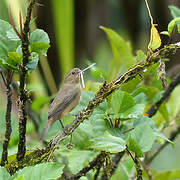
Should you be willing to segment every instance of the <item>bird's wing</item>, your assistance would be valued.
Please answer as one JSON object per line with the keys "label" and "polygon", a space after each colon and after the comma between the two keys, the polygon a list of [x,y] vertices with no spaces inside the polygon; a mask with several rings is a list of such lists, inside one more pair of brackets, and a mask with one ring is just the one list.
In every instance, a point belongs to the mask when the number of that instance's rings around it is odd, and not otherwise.
{"label": "bird's wing", "polygon": [[[63,88],[58,94],[52,103],[50,107],[50,109],[48,113],[48,119],[55,118],[62,113],[65,109],[66,108],[73,102],[78,95],[79,93],[77,91],[73,91],[70,89],[66,90],[70,92],[66,92],[66,94],[62,94]],[[69,95],[70,93],[71,95],[71,96]]]}

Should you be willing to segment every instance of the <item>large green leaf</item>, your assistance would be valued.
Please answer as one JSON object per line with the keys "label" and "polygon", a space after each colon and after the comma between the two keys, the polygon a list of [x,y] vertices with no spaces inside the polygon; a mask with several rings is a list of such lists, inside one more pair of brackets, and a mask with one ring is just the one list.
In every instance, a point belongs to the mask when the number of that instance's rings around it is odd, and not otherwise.
{"label": "large green leaf", "polygon": [[133,57],[132,50],[129,43],[124,40],[121,36],[114,31],[108,28],[102,27],[100,28],[103,29],[107,35],[110,42],[114,58],[113,59],[111,63],[110,71],[110,75],[109,75],[111,79],[115,77],[119,71],[123,69],[120,68],[130,68],[135,62],[135,58]]}
{"label": "large green leaf", "polygon": [[0,53],[1,51],[0,56],[0,58],[2,58],[6,60],[6,59],[8,56],[8,52],[15,52],[17,47],[20,43],[19,41],[14,41],[8,38],[7,35],[7,31],[10,31],[12,28],[12,26],[7,22],[0,19]]}
{"label": "large green leaf", "polygon": [[129,108],[135,105],[135,102],[132,96],[126,92],[124,91],[116,91],[116,92],[112,94],[112,98],[111,103],[114,114],[117,114],[123,112]]}
{"label": "large green leaf", "polygon": [[120,137],[112,136],[111,134],[106,131],[104,134],[99,137],[95,138],[91,140],[93,144],[92,145],[91,147],[95,149],[95,150],[106,151],[110,152],[111,153],[115,153],[120,152],[124,150],[125,150],[126,146],[126,142],[121,138]]}
{"label": "large green leaf", "polygon": [[135,127],[136,128],[132,131],[131,132],[131,138],[134,139],[139,146],[142,152],[146,152],[150,150],[151,149],[153,144],[155,140],[155,134],[153,133],[153,129],[147,124],[140,124],[139,126]]}
{"label": "large green leaf", "polygon": [[46,56],[46,53],[49,47],[50,47],[49,42],[50,44],[50,40],[48,34],[44,31],[40,29],[37,29],[31,33],[30,36],[30,47],[32,52],[35,52],[39,54],[39,55],[43,55]]}
{"label": "large green leaf", "polygon": [[[175,18],[171,21],[170,22],[168,25],[168,33],[171,34],[172,33],[174,28],[176,25],[176,24],[180,22],[180,17],[176,17],[178,18]],[[178,31],[180,34],[180,29],[178,25]]]}
{"label": "large green leaf", "polygon": [[63,172],[64,165],[52,162],[50,163],[44,163],[36,165],[37,166],[26,167],[21,170],[20,170],[13,176],[15,177],[24,176],[26,180],[44,180],[44,179],[48,180],[52,179],[56,179],[61,176],[61,175]]}

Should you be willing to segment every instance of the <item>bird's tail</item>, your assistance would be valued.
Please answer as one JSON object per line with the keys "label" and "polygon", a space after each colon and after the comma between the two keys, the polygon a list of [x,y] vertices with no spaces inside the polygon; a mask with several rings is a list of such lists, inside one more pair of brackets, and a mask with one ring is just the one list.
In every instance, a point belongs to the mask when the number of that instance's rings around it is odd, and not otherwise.
{"label": "bird's tail", "polygon": [[47,121],[42,133],[40,137],[40,141],[43,141],[48,130],[51,124],[50,121]]}

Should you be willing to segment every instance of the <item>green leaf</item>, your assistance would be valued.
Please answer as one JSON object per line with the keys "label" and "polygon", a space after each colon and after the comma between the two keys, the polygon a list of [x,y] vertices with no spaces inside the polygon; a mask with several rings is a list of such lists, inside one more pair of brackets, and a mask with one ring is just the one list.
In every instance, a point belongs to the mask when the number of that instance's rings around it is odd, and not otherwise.
{"label": "green leaf", "polygon": [[102,27],[99,28],[103,29],[106,34],[107,35],[110,42],[113,54],[113,59],[111,62],[109,79],[115,78],[115,77],[119,72],[121,68],[130,68],[134,63],[135,65],[135,58],[133,57],[132,50],[129,44],[118,34],[114,31],[108,28]]}
{"label": "green leaf", "polygon": [[11,180],[14,178],[11,176],[10,175],[4,167],[0,167],[0,180]]}
{"label": "green leaf", "polygon": [[171,35],[167,32],[169,31],[163,31],[159,33],[165,35],[169,36]]}
{"label": "green leaf", "polygon": [[158,130],[156,126],[154,121],[150,118],[145,116],[142,116],[142,117],[135,119],[134,120],[133,125],[134,123],[134,127],[138,127],[140,125],[146,124],[150,126],[153,130],[153,134],[157,137],[159,137],[171,143],[172,145],[173,143],[173,142],[169,140],[169,139],[165,137],[165,135]]}
{"label": "green leaf", "polygon": [[124,150],[125,150],[126,146],[126,142],[121,138],[119,137],[113,136],[109,133],[107,131],[102,135],[100,136],[102,137],[98,137],[91,140],[93,144],[92,145],[91,147],[95,149],[95,150],[106,151],[110,152],[111,153],[115,153],[120,152]]}
{"label": "green leaf", "polygon": [[14,176],[14,177],[18,177],[24,175],[25,179],[28,180],[33,180],[38,179],[36,180],[52,179],[56,179],[61,176],[61,175],[63,172],[64,165],[52,162],[50,163],[44,163],[36,165],[37,166],[26,167],[21,170],[18,171]]}
{"label": "green leaf", "polygon": [[131,130],[131,138],[133,138],[139,146],[142,152],[146,152],[150,150],[151,149],[153,144],[155,140],[155,136],[153,130],[149,125],[144,123],[145,124],[141,124],[136,127],[135,128],[132,132]]}
{"label": "green leaf", "polygon": [[0,19],[0,53],[1,51],[0,56],[0,58],[2,58],[6,60],[5,58],[8,58],[8,52],[15,52],[16,50],[16,49],[20,43],[20,41],[14,41],[8,38],[6,33],[12,29],[12,26],[7,22]]}
{"label": "green leaf", "polygon": [[143,104],[137,104],[129,108],[123,112],[119,113],[119,118],[126,119],[133,118],[137,118],[143,115],[145,105]]}
{"label": "green leaf", "polygon": [[26,67],[27,67],[29,72],[31,72],[36,69],[36,68],[38,64],[39,59],[39,55],[35,52],[32,52],[30,58],[29,56],[29,61]]}
{"label": "green leaf", "polygon": [[141,50],[139,50],[135,53],[137,54],[136,59],[137,62],[139,62],[147,58],[146,54]]}
{"label": "green leaf", "polygon": [[44,31],[40,29],[37,29],[31,33],[30,36],[30,48],[32,52],[35,52],[39,54],[39,55],[43,55],[46,56],[46,53],[49,47],[50,47],[49,42],[50,44],[50,40],[47,33]]}
{"label": "green leaf", "polygon": [[[92,151],[78,150],[73,149],[75,150],[71,150],[68,155],[69,161],[69,165],[68,165],[72,173],[75,174],[79,172],[83,167],[87,166],[89,162],[93,160],[93,157],[94,159],[96,155],[97,154]],[[77,165],[78,163],[78,167]]]}
{"label": "green leaf", "polygon": [[131,107],[135,105],[135,102],[132,96],[126,92],[124,91],[119,91],[121,90],[114,92],[112,95],[111,103],[114,114],[117,114],[125,111]]}
{"label": "green leaf", "polygon": [[154,133],[156,136],[161,138],[165,140],[170,143],[172,144],[170,145],[174,145],[174,142],[170,141],[167,137],[166,139],[166,136],[157,129],[156,130],[155,128]]}
{"label": "green leaf", "polygon": [[180,9],[177,7],[172,5],[170,6],[169,7],[171,14],[173,17],[174,18],[180,17]]}
{"label": "green leaf", "polygon": [[143,157],[144,155],[140,147],[136,141],[132,138],[129,138],[128,144],[129,142],[128,149],[130,150],[134,152],[135,152],[138,157]]}
{"label": "green leaf", "polygon": [[18,52],[8,52],[8,56],[7,63],[14,65],[21,64],[22,62],[22,55],[17,53]]}
{"label": "green leaf", "polygon": [[[171,34],[174,28],[179,21],[180,23],[180,17],[178,17],[176,18],[171,21],[170,22],[168,25],[168,33]],[[179,30],[178,31],[180,34]]]}
{"label": "green leaf", "polygon": [[[21,41],[20,40],[18,36],[12,27],[11,30],[10,28],[7,32],[6,30],[6,35],[9,40],[17,41]],[[18,28],[17,27],[17,29],[18,29]]]}
{"label": "green leaf", "polygon": [[50,43],[50,40],[48,34],[44,31],[40,29],[37,29],[31,33],[30,36],[30,43],[37,42],[42,42],[48,44]]}
{"label": "green leaf", "polygon": [[47,53],[46,55],[48,48],[51,46],[49,44],[42,42],[34,42],[30,44],[31,51],[34,52],[39,53],[37,54],[47,56]]}

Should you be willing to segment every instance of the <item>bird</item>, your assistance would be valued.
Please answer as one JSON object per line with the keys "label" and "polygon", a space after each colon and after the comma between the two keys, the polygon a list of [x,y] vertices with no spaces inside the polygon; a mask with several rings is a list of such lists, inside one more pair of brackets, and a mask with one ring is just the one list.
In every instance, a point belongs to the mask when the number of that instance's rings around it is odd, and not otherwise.
{"label": "bird", "polygon": [[79,103],[81,95],[81,89],[82,91],[80,80],[83,71],[78,68],[73,68],[65,77],[64,84],[60,88],[56,96],[50,106],[48,113],[48,118],[47,120],[41,136],[40,139],[42,142],[50,126],[58,119],[61,124],[64,130],[64,126],[61,120],[63,118],[68,115],[70,111],[72,111]]}

